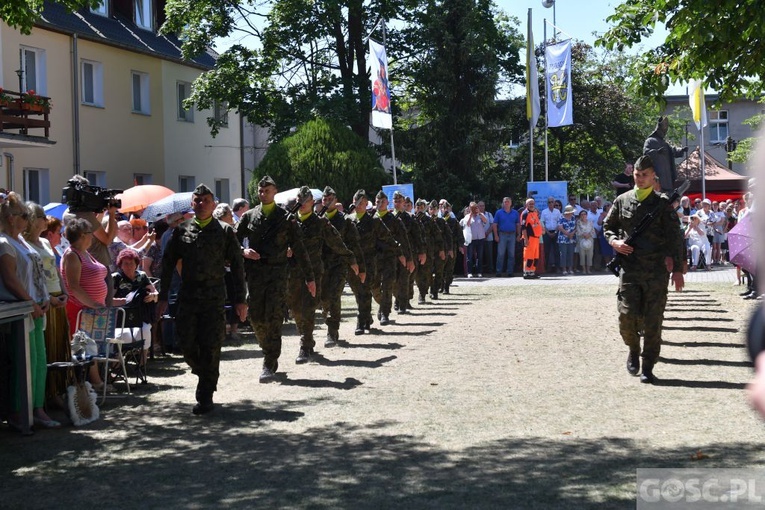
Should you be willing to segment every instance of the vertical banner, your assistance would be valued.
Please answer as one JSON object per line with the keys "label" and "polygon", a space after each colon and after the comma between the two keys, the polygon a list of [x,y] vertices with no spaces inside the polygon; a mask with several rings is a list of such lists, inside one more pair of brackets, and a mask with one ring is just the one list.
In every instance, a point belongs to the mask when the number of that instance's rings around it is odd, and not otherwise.
{"label": "vertical banner", "polygon": [[527,58],[526,63],[527,70],[526,77],[526,98],[527,118],[530,122],[530,129],[533,130],[537,123],[540,112],[540,103],[538,77],[537,63],[535,53],[535,48],[533,40],[532,23],[532,11],[529,7],[528,14]]}
{"label": "vertical banner", "polygon": [[693,79],[689,83],[689,101],[696,127],[700,130],[707,125],[707,113],[705,101],[705,94],[700,80]]}
{"label": "vertical banner", "polygon": [[546,71],[547,115],[549,127],[559,127],[573,124],[571,84],[571,40],[546,47]]}
{"label": "vertical banner", "polygon": [[392,129],[391,103],[388,76],[387,58],[384,46],[370,39],[369,41],[370,55],[370,63],[371,69],[370,76],[372,88],[372,125],[377,128]]}

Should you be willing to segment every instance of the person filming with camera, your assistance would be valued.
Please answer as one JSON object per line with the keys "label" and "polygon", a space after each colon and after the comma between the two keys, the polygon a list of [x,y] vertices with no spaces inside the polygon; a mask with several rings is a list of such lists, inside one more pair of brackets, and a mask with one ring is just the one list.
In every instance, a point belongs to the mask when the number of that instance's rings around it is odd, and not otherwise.
{"label": "person filming with camera", "polygon": [[[97,261],[107,267],[111,266],[111,258],[108,248],[115,238],[118,232],[116,214],[121,205],[119,201],[114,199],[113,195],[121,191],[115,190],[106,190],[90,185],[88,179],[80,175],[74,175],[69,181],[63,191],[64,199],[68,206],[68,212],[63,219],[65,224],[73,218],[81,218],[88,222],[93,235],[91,243],[87,250]],[[108,292],[105,303],[107,307],[111,306],[114,293],[114,287],[111,274],[107,273],[106,280]],[[101,218],[105,215],[109,219],[102,224]]]}

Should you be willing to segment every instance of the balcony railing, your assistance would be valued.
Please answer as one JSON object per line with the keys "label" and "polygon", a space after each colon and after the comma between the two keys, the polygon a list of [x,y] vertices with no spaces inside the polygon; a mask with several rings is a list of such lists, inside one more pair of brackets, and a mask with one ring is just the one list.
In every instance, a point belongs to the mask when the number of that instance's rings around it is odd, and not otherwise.
{"label": "balcony railing", "polygon": [[30,134],[30,129],[44,129],[44,137],[49,138],[50,124],[49,118],[51,98],[34,94],[9,91],[0,89],[0,134],[11,132],[29,136],[40,136],[36,133]]}

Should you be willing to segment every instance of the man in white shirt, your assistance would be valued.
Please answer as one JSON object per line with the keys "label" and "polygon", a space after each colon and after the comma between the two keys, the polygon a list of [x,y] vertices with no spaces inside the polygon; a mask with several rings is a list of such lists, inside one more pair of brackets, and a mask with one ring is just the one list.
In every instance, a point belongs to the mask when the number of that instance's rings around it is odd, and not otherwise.
{"label": "man in white shirt", "polygon": [[479,211],[484,214],[488,221],[484,225],[485,236],[484,241],[483,265],[485,273],[494,273],[495,266],[494,261],[494,241],[492,225],[493,223],[493,213],[486,211],[484,200],[478,202]]}
{"label": "man in white shirt", "polygon": [[562,212],[554,207],[555,202],[555,198],[551,196],[547,198],[547,208],[541,211],[540,218],[544,229],[543,244],[545,264],[549,272],[560,272],[560,258],[557,244],[558,230],[557,232],[558,224]]}

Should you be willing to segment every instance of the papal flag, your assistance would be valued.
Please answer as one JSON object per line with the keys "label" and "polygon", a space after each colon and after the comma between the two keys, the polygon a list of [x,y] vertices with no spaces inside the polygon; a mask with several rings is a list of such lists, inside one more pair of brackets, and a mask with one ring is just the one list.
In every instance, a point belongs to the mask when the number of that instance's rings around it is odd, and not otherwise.
{"label": "papal flag", "polygon": [[388,78],[388,70],[386,53],[384,46],[370,39],[369,41],[371,70],[370,75],[371,79],[372,97],[372,125],[379,128],[392,129],[392,122],[390,92]]}
{"label": "papal flag", "polygon": [[693,119],[698,130],[707,126],[707,114],[704,91],[701,80],[694,80],[689,81],[689,89],[688,93],[689,97],[689,101],[693,116]]}
{"label": "papal flag", "polygon": [[532,21],[532,9],[528,8],[528,32],[527,43],[526,64],[527,68],[526,77],[526,108],[527,118],[530,122],[530,130],[536,126],[540,113],[540,103],[537,64],[535,53],[535,48],[533,40]]}
{"label": "papal flag", "polygon": [[564,126],[573,124],[571,84],[571,40],[546,47],[546,75],[547,111],[548,127],[554,127]]}

